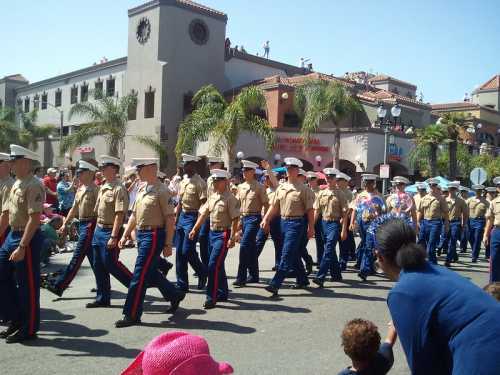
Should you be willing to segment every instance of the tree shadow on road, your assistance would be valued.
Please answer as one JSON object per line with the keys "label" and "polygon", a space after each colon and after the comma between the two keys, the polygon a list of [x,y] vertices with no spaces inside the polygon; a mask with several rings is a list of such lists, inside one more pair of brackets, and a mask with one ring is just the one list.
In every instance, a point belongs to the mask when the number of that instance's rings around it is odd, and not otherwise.
{"label": "tree shadow on road", "polygon": [[39,336],[37,340],[26,342],[24,345],[32,347],[50,347],[58,349],[62,351],[71,351],[76,353],[59,353],[58,356],[79,357],[108,357],[135,358],[140,351],[139,349],[127,349],[115,343],[100,341],[89,339],[93,337],[102,337],[109,333],[107,330],[97,329],[92,329],[80,324],[68,322],[75,318],[73,315],[63,314],[56,310],[48,309],[41,309],[41,315],[42,319]]}

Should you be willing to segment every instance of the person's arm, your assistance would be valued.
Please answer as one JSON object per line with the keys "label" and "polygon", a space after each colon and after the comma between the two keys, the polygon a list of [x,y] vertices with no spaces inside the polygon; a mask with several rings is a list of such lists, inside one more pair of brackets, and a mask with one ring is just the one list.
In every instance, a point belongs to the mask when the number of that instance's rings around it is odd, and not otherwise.
{"label": "person's arm", "polygon": [[173,213],[172,215],[168,215],[166,218],[166,239],[165,246],[163,250],[163,256],[166,257],[172,255],[173,249],[172,251],[173,245],[173,239],[175,231],[175,216]]}
{"label": "person's arm", "polygon": [[9,211],[3,211],[0,216],[0,238],[4,235],[8,227],[9,223]]}
{"label": "person's arm", "polygon": [[266,232],[264,233],[269,233],[270,227],[269,228],[270,222],[273,218],[275,216],[280,213],[280,202],[279,197],[278,195],[280,190],[279,189],[274,192],[272,200],[268,209],[261,223],[261,228]]}
{"label": "person's arm", "polygon": [[13,252],[9,258],[10,261],[17,262],[21,261],[25,258],[26,251],[29,246],[33,236],[40,226],[40,220],[41,212],[36,212],[29,215],[29,218],[27,223],[22,237],[19,244],[18,248]]}
{"label": "person's arm", "polygon": [[384,342],[392,346],[394,346],[395,343],[397,339],[397,334],[396,330],[392,321],[388,323],[388,330],[386,338]]}
{"label": "person's arm", "polygon": [[274,189],[276,189],[279,183],[279,182],[273,172],[270,164],[267,160],[262,160],[261,162],[261,166],[267,170],[268,176],[270,180],[271,186]]}
{"label": "person's arm", "polygon": [[132,212],[132,213],[129,219],[123,234],[118,244],[119,248],[124,248],[127,241],[130,237],[133,230],[135,229],[136,225],[136,221],[135,212]]}
{"label": "person's arm", "polygon": [[417,220],[417,215],[416,204],[413,198],[414,197],[410,197],[412,202],[412,206],[410,212],[412,221],[416,226]]}
{"label": "person's arm", "polygon": [[124,212],[117,212],[115,215],[112,231],[111,236],[107,244],[108,249],[112,250],[116,248],[118,243],[118,239],[119,233],[123,223],[124,217]]}
{"label": "person's arm", "polygon": [[493,226],[493,218],[489,217],[488,217],[485,228],[483,236],[483,242],[487,247],[489,243],[490,232]]}
{"label": "person's arm", "polygon": [[72,221],[76,215],[78,211],[78,203],[75,198],[75,200],[72,206],[63,222],[63,224],[59,230],[58,231],[59,235],[64,235],[66,232],[67,228]]}
{"label": "person's arm", "polygon": [[209,214],[208,207],[208,203],[205,203],[200,210],[200,215],[199,215],[197,220],[190,233],[189,234],[189,238],[190,240],[194,240],[198,232],[205,221]]}
{"label": "person's arm", "polygon": [[313,238],[315,233],[314,224],[315,224],[314,217],[314,210],[315,209],[311,208],[307,210],[306,214],[308,218],[308,230],[307,232],[308,238]]}

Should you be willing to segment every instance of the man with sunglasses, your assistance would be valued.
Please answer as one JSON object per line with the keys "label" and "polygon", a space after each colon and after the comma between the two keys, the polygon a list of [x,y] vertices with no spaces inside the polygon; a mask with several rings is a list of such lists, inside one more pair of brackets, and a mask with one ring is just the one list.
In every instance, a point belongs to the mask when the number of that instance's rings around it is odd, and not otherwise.
{"label": "man with sunglasses", "polygon": [[[258,164],[247,160],[242,160],[244,182],[238,185],[237,199],[239,200],[241,218],[239,222],[238,233],[237,237],[240,243],[240,251],[238,271],[236,279],[233,283],[234,286],[241,287],[245,286],[247,282],[254,283],[259,283],[258,254],[256,244],[256,239],[262,218],[261,213],[263,208],[266,212],[270,203],[264,187],[256,179],[255,175]],[[249,273],[251,279],[247,280],[247,272]]]}
{"label": "man with sunglasses", "polygon": [[171,306],[167,312],[174,313],[186,294],[178,289],[159,272],[157,267],[161,252],[165,256],[170,256],[172,252],[172,244],[175,227],[175,216],[173,194],[166,185],[159,181],[157,175],[159,160],[154,158],[132,159],[132,165],[136,167],[140,178],[143,184],[140,188],[125,230],[118,244],[120,248],[124,247],[133,230],[137,228],[137,240],[138,254],[123,311],[123,318],[115,322],[115,327],[122,328],[140,324],[140,320],[143,310],[143,305],[147,287],[156,286],[165,299],[170,302]]}
{"label": "man with sunglasses", "polygon": [[79,219],[79,236],[77,245],[69,264],[57,278],[47,280],[46,288],[59,297],[61,297],[76,275],[85,257],[87,257],[95,276],[93,252],[92,249],[92,240],[96,224],[96,214],[95,209],[99,188],[95,185],[94,180],[95,172],[99,170],[95,165],[81,159],[77,164],[76,174],[80,181],[81,185],[76,193],[73,205],[65,219],[61,228],[58,232],[61,236],[65,236],[68,228],[75,217]]}
{"label": "man with sunglasses", "polygon": [[[268,210],[262,221],[261,226],[266,232],[269,232],[269,226],[271,221],[275,215],[281,215],[281,227],[283,235],[283,244],[281,258],[275,275],[268,286],[265,289],[273,295],[271,296],[276,296],[285,278],[290,270],[295,270],[296,274],[296,284],[295,288],[304,288],[309,284],[302,261],[300,259],[300,254],[302,243],[301,239],[306,231],[307,238],[314,236],[314,195],[310,188],[306,187],[299,179],[299,170],[303,164],[299,159],[291,157],[284,159],[287,170],[288,181],[282,184],[278,187]],[[305,218],[307,215],[307,225]]]}
{"label": "man with sunglasses", "polygon": [[97,293],[95,301],[87,304],[86,308],[93,308],[108,307],[110,304],[111,293],[110,274],[114,276],[123,285],[128,288],[129,287],[132,274],[127,268],[119,259],[120,250],[118,246],[118,242],[127,210],[129,202],[128,192],[123,185],[117,178],[122,163],[120,159],[106,155],[100,156],[100,168],[105,180],[100,189],[96,203],[97,223],[92,242],[92,247],[97,286]]}
{"label": "man with sunglasses", "polygon": [[418,242],[422,244],[426,247],[428,258],[431,263],[437,264],[436,249],[438,245],[443,224],[445,228],[445,233],[447,233],[449,229],[448,206],[439,189],[439,181],[433,177],[427,181],[430,188],[430,193],[423,197],[420,201],[419,207],[417,209],[417,225],[419,240]]}

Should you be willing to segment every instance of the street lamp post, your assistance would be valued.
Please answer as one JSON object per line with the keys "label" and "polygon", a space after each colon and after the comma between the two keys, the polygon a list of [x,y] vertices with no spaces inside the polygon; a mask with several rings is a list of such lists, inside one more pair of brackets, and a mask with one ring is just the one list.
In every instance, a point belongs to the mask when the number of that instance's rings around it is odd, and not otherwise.
{"label": "street lamp post", "polygon": [[[391,114],[393,118],[393,123],[389,120],[385,120],[387,113],[387,109],[380,105],[377,109],[377,114],[379,121],[379,125],[384,128],[384,165],[387,165],[388,161],[388,144],[389,136],[392,126],[397,126],[397,121],[401,114],[401,107],[397,104],[391,108]],[[383,178],[382,194],[386,194],[387,190],[387,178]]]}

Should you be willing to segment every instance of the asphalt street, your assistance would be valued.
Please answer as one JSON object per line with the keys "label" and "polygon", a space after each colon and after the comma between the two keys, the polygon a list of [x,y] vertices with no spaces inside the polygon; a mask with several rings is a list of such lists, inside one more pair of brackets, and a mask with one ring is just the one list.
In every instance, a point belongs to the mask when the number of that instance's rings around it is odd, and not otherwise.
{"label": "asphalt street", "polygon": [[[340,333],[345,323],[351,319],[359,317],[375,321],[383,338],[390,318],[386,305],[386,297],[393,283],[383,277],[376,276],[363,283],[359,281],[353,268],[345,272],[343,282],[327,282],[324,289],[311,288],[304,290],[282,289],[277,300],[270,299],[263,286],[273,275],[271,268],[275,253],[269,240],[261,257],[262,283],[242,288],[231,287],[230,300],[209,311],[203,310],[204,294],[196,289],[197,279],[190,275],[191,290],[175,315],[170,315],[165,312],[169,306],[155,289],[148,290],[141,326],[119,329],[114,328],[114,322],[119,319],[127,290],[115,280],[112,280],[113,294],[112,307],[107,309],[86,309],[84,305],[94,299],[90,289],[96,285],[87,259],[63,298],[58,298],[42,288],[41,297],[41,327],[38,340],[25,345],[0,343],[0,373],[4,375],[42,374],[93,374],[119,374],[151,339],[165,331],[182,330],[203,336],[208,340],[212,354],[216,360],[223,360],[232,364],[236,374],[335,374],[350,363],[340,344]],[[488,264],[482,260],[476,264],[470,263],[470,253],[452,268],[481,287],[488,281]],[[399,341],[395,347],[395,364],[390,374],[409,374]],[[238,263],[238,246],[229,251],[226,264],[230,284],[234,279]],[[72,253],[55,255],[52,259],[52,271],[68,263]],[[129,269],[133,269],[136,249],[125,249],[120,256]],[[315,244],[312,240],[308,247],[314,257]],[[175,280],[175,272],[171,269],[168,279]],[[291,278],[286,284],[293,285]]]}

